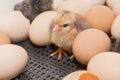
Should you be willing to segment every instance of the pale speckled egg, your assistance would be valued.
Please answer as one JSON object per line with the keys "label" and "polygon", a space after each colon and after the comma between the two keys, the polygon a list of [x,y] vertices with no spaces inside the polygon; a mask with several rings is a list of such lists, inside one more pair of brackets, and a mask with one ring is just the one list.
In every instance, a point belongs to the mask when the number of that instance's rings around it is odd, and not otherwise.
{"label": "pale speckled egg", "polygon": [[113,10],[116,15],[119,15],[120,13],[120,0],[106,0],[107,6],[108,6]]}
{"label": "pale speckled egg", "polygon": [[23,70],[27,64],[28,60],[28,55],[25,49],[19,46],[11,44],[3,44],[5,45],[0,45],[0,80],[11,80],[13,78],[17,77]]}
{"label": "pale speckled egg", "polygon": [[7,34],[1,31],[0,32],[0,45],[3,44],[10,44],[11,42],[11,41]]}
{"label": "pale speckled egg", "polygon": [[109,50],[111,46],[111,42],[109,37],[108,37],[106,33],[98,29],[94,29],[95,28],[91,29],[87,29],[79,33],[76,37],[73,43],[72,50],[73,50],[73,54],[77,61],[78,60],[80,63],[87,64],[92,57],[101,52],[104,52]]}
{"label": "pale speckled egg", "polygon": [[116,39],[120,39],[120,15],[118,15],[113,22],[111,29],[111,33],[114,38]]}
{"label": "pale speckled egg", "polygon": [[1,17],[0,18],[0,30],[6,33],[10,38],[12,42],[17,42],[25,40],[28,36],[29,29],[30,25],[30,22],[27,18],[26,19],[20,11],[14,11],[9,13],[8,14]]}
{"label": "pale speckled egg", "polygon": [[105,31],[103,32],[109,32],[112,25],[112,21],[113,22],[115,18],[115,14],[114,13],[109,7],[101,5],[97,6],[96,6],[90,9],[86,12],[85,17],[86,21],[88,21],[94,29],[95,28]]}
{"label": "pale speckled egg", "polygon": [[102,52],[104,53],[100,53],[93,57],[89,62],[87,67],[87,71],[91,72],[97,75],[100,79],[101,80],[120,80],[120,54],[115,52]]}
{"label": "pale speckled egg", "polygon": [[56,9],[56,10],[61,11],[66,10],[74,12],[79,14],[83,16],[84,16],[84,15],[86,12],[87,11],[91,8],[97,5],[101,5],[105,3],[105,0],[65,0],[67,1],[63,1]]}
{"label": "pale speckled egg", "polygon": [[47,11],[45,12],[44,12],[37,16],[33,21],[30,28],[29,35],[30,39],[32,43],[38,46],[45,46],[50,44],[51,43],[50,40],[50,34],[49,29],[51,22],[56,16],[58,13],[55,11]]}
{"label": "pale speckled egg", "polygon": [[63,78],[62,80],[99,80],[99,78],[97,77],[98,76],[85,70],[79,70],[77,71],[72,72]]}

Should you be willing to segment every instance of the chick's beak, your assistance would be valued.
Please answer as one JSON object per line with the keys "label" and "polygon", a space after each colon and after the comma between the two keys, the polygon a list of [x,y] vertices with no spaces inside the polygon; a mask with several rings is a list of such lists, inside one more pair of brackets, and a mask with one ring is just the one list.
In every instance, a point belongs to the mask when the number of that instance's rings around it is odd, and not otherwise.
{"label": "chick's beak", "polygon": [[53,33],[55,31],[59,31],[61,29],[59,25],[55,25],[54,29],[53,27]]}

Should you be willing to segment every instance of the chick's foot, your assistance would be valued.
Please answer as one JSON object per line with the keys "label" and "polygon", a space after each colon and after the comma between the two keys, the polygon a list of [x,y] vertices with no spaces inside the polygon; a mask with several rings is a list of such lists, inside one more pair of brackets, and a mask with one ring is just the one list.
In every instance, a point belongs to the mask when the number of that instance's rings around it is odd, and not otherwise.
{"label": "chick's foot", "polygon": [[67,54],[63,49],[59,48],[49,56],[53,56],[58,55],[58,59],[59,61],[62,57],[62,55],[68,56],[67,55]]}

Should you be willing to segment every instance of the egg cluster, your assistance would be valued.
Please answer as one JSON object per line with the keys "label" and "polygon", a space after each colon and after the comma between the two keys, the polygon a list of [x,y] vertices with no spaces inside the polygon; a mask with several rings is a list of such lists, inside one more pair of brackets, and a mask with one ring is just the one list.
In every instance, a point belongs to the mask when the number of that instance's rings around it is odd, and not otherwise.
{"label": "egg cluster", "polygon": [[18,11],[14,11],[12,12],[11,12],[5,15],[0,17],[0,80],[10,80],[14,78],[20,74],[26,66],[28,61],[28,54],[26,50],[20,46],[13,44],[14,43],[25,40],[28,36],[28,33],[30,25],[30,21],[24,17],[22,13]]}
{"label": "egg cluster", "polygon": [[[87,65],[87,70],[84,70],[76,71],[70,74],[63,79],[64,80],[120,80],[120,62],[119,64],[120,56],[119,52],[120,50],[120,8],[119,10],[120,4],[120,0],[63,0],[65,1],[60,1],[60,3],[55,2],[56,6],[54,3],[55,8],[54,10],[42,12],[30,23],[30,19],[29,21],[20,11],[13,11],[0,17],[0,80],[9,80],[15,77],[20,74],[20,72],[24,69],[27,64],[28,60],[28,55],[26,50],[25,50],[21,47],[14,44],[13,43],[19,42],[28,39],[35,45],[40,46],[46,46],[50,44],[51,44],[50,38],[50,34],[49,29],[51,22],[56,16],[59,12],[60,11],[70,11],[81,15],[92,27],[88,29],[82,31],[78,34],[74,40],[72,47],[73,55],[77,61],[83,64]],[[113,41],[112,42],[113,38],[115,42],[115,51],[112,47]],[[7,64],[12,64],[8,67]],[[116,51],[118,52],[113,52]]]}
{"label": "egg cluster", "polygon": [[[79,33],[75,39],[72,47],[73,51],[73,54],[76,60],[83,64],[87,65],[87,70],[83,71],[84,70],[76,71],[74,72],[65,77],[63,80],[120,80],[119,73],[120,75],[120,70],[118,67],[118,66],[120,67],[119,58],[120,60],[120,55],[118,52],[119,52],[120,44],[119,39],[120,41],[120,24],[119,26],[120,21],[119,14],[119,10],[118,5],[120,5],[120,0],[99,0],[89,1],[91,0],[84,1],[82,0],[76,1],[69,0],[60,7],[60,9],[58,6],[58,9],[63,10],[69,10],[80,14],[84,17],[86,21],[92,25],[92,28],[90,29],[85,30]],[[117,40],[115,46],[116,50],[113,49],[112,47],[113,43],[113,39]],[[70,5],[65,5],[66,3]],[[94,4],[92,3],[98,3],[96,4],[92,5]],[[74,7],[77,6],[76,8]],[[71,1],[71,3],[69,2]],[[89,5],[89,9],[88,7]],[[113,51],[117,51],[115,52]],[[74,4],[75,3],[77,4]],[[75,6],[72,6],[73,5]]]}

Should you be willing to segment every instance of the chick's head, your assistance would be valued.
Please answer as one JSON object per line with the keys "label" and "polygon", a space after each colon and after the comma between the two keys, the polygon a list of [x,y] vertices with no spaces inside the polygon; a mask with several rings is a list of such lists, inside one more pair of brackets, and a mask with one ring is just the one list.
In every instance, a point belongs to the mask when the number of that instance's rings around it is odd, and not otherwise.
{"label": "chick's head", "polygon": [[53,31],[60,31],[65,32],[69,32],[74,28],[74,24],[75,20],[74,14],[73,14],[68,11],[65,11],[63,12],[57,16],[55,20],[54,21],[55,24],[54,25]]}

